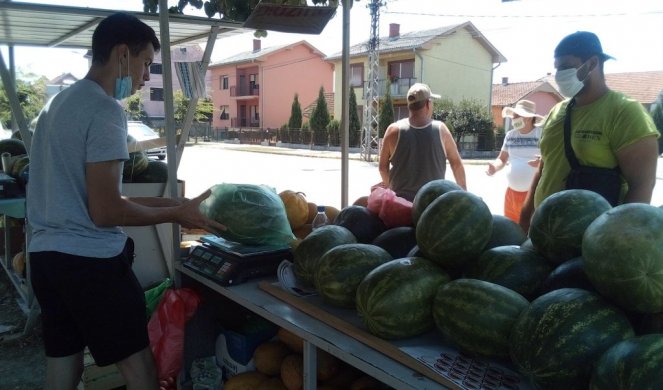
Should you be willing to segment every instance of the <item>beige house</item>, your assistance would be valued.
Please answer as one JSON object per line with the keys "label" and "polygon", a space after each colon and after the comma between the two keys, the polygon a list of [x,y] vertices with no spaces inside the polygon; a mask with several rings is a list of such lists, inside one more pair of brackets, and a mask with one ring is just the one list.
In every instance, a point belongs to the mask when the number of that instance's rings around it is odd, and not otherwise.
{"label": "beige house", "polygon": [[[491,90],[494,66],[499,63],[506,62],[506,58],[483,36],[470,21],[461,24],[429,30],[411,32],[400,35],[400,24],[390,24],[389,36],[380,38],[379,45],[379,64],[378,89],[380,96],[385,95],[388,87],[394,103],[395,115],[397,119],[407,116],[406,94],[410,86],[418,81],[428,84],[434,92],[456,102],[465,99],[474,99],[488,107],[491,101]],[[364,42],[350,47],[350,74],[351,84],[354,88],[360,112],[363,107],[368,73],[368,43]],[[340,76],[342,53],[338,53],[325,58],[333,64],[336,70],[335,91],[341,91],[341,80]],[[340,118],[341,113],[341,93],[336,93],[334,117]]]}

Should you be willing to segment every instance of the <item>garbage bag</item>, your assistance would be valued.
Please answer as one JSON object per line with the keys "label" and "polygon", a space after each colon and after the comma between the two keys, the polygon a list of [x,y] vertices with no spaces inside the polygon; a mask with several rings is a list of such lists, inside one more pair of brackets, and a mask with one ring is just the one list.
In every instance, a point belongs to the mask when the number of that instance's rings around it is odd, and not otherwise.
{"label": "garbage bag", "polygon": [[394,191],[388,188],[378,187],[374,187],[368,198],[368,204],[367,208],[372,212],[377,214],[384,224],[389,228],[404,226],[413,226],[412,213],[412,209],[413,203],[404,198],[397,196]]}
{"label": "garbage bag", "polygon": [[166,289],[172,286],[172,282],[169,278],[165,278],[163,281],[154,287],[149,289],[144,292],[146,303],[146,312],[147,318],[150,318],[160,301]]}
{"label": "garbage bag", "polygon": [[167,289],[164,294],[155,312],[148,322],[148,333],[152,352],[154,356],[159,380],[164,380],[177,376],[182,367],[184,343],[185,324],[194,314],[200,302],[200,295],[189,287],[180,289]]}
{"label": "garbage bag", "polygon": [[211,187],[212,194],[200,204],[200,210],[202,214],[226,226],[228,230],[216,232],[221,237],[228,240],[249,245],[289,245],[295,238],[289,224],[284,204],[274,189],[260,185],[223,183]]}

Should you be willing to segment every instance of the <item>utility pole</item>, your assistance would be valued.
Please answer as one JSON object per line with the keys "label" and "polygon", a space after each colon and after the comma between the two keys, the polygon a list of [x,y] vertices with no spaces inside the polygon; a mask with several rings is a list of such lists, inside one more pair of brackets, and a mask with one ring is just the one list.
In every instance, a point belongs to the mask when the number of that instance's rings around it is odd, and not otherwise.
{"label": "utility pole", "polygon": [[366,161],[372,161],[372,155],[374,148],[377,152],[378,144],[379,104],[379,29],[380,8],[384,5],[384,0],[372,0],[367,6],[369,8],[371,16],[371,24],[370,37],[368,41],[368,70],[367,79],[364,97],[365,103],[363,125],[361,135],[361,150],[360,157]]}

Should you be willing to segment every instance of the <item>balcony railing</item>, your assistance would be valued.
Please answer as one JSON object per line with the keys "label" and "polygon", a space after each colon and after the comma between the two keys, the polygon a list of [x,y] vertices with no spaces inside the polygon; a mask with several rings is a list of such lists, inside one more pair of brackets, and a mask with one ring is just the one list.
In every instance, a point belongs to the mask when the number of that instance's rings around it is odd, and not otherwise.
{"label": "balcony railing", "polygon": [[259,84],[250,84],[246,84],[237,86],[230,86],[230,96],[233,97],[259,96]]}
{"label": "balcony railing", "polygon": [[[402,98],[406,97],[407,92],[411,86],[417,82],[417,78],[396,78],[391,83],[389,79],[378,79],[378,95],[382,96],[386,95],[388,89],[392,98]],[[364,82],[363,97],[365,99],[367,95],[368,87],[368,82]]]}

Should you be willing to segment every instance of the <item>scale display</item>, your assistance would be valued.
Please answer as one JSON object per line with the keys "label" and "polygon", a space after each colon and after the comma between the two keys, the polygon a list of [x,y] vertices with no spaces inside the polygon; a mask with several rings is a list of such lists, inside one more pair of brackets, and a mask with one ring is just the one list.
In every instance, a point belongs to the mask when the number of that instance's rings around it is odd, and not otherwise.
{"label": "scale display", "polygon": [[194,247],[188,257],[183,260],[183,265],[209,278],[222,285],[226,286],[238,284],[250,279],[273,275],[275,277],[279,263],[284,260],[292,260],[292,252],[288,246],[250,246],[237,243],[214,236],[203,236],[200,240],[203,244]]}

